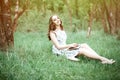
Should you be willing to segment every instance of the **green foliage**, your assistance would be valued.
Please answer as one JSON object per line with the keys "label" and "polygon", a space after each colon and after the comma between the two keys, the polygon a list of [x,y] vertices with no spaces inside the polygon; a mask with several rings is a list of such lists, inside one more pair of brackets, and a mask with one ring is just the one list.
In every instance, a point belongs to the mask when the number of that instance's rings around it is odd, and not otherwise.
{"label": "green foliage", "polygon": [[[30,32],[33,31],[33,32],[38,31],[43,32],[47,32],[48,26],[48,21],[50,17],[51,16],[55,14],[57,14],[62,19],[64,28],[69,31],[77,32],[78,31],[83,30],[87,30],[88,26],[88,21],[89,19],[88,12],[91,6],[92,7],[95,3],[96,5],[96,2],[87,0],[71,0],[67,1],[68,3],[68,5],[66,5],[64,1],[62,0],[30,0],[28,4],[26,12],[19,18],[19,20],[17,28],[18,31],[23,31],[27,32],[26,31]],[[97,20],[93,20],[92,25],[92,30],[97,30],[95,29],[99,30],[104,28],[102,26],[101,23]],[[71,10],[72,14],[70,17],[69,13],[68,8]],[[23,2],[26,2],[22,0],[20,2],[20,7],[22,6]],[[70,7],[68,7],[69,4]],[[72,19],[72,23],[71,21]],[[75,3],[76,2],[78,3]],[[77,14],[79,15],[76,15]],[[34,24],[31,24],[32,23]]]}
{"label": "green foliage", "polygon": [[120,78],[120,73],[119,75],[120,69],[120,57],[119,59],[120,53],[119,51],[120,47],[120,41],[116,40],[113,36],[105,34],[101,31],[94,31],[93,30],[92,35],[90,38],[86,38],[86,32],[84,31],[79,32],[75,33],[69,32],[67,33],[68,37],[68,39],[67,43],[75,42],[79,43],[83,43],[85,42],[87,43],[99,54],[108,58],[112,58],[116,60],[116,63],[112,65],[102,64],[99,61],[90,59],[82,56],[79,57],[80,61],[81,62],[75,62],[67,60],[64,56],[56,56],[52,54],[51,49],[52,45],[50,41],[49,41],[47,37],[46,32],[20,32],[16,31],[14,36],[15,40],[15,42],[14,51],[9,53],[8,52],[3,54],[1,51],[0,56],[0,80],[119,80]]}
{"label": "green foliage", "polygon": [[[72,25],[71,23],[69,15],[64,13],[54,13],[47,11],[46,16],[43,15],[43,13],[39,12],[36,10],[29,10],[21,16],[18,23],[19,23],[17,27],[17,31],[24,31],[22,32],[26,31],[24,32],[29,31],[27,32],[31,31],[34,32],[38,31],[43,32],[47,32],[48,28],[48,24],[50,16],[54,15],[55,14],[56,14],[61,18],[63,25],[65,29],[65,30],[70,31],[76,32],[77,31],[83,30],[87,30],[88,26],[88,21],[87,17],[89,16],[87,16],[83,18],[77,19],[79,18],[72,17]],[[100,22],[95,20],[93,20],[92,25],[92,30],[98,30],[102,29],[102,26]]]}
{"label": "green foliage", "polygon": [[[20,23],[18,25],[18,29],[16,30],[23,31],[35,31],[33,32],[38,31],[47,31],[48,27],[48,22],[49,18],[46,16],[45,18],[42,13],[41,15],[41,13],[36,11],[37,10],[31,11],[31,10],[27,12],[29,13],[22,15],[24,16],[21,16],[18,23]],[[52,14],[48,14],[50,18],[51,15]]]}
{"label": "green foliage", "polygon": [[[72,12],[72,16],[78,18],[82,18],[87,15],[87,11],[88,13],[90,3],[89,0],[71,0],[67,1],[68,3],[68,5],[65,4],[64,0],[30,0],[29,2],[28,0],[27,8],[28,10],[32,10],[37,9],[37,11],[39,11],[44,14],[46,14],[46,11],[51,11],[53,13],[57,13],[55,12],[60,13],[66,13],[64,12],[70,13],[68,11],[68,7]],[[19,8],[23,7],[25,4],[25,0],[20,0],[20,7]],[[12,6],[15,6],[15,2],[16,1],[12,0]]]}
{"label": "green foliage", "polygon": [[[41,31],[45,31],[48,29],[46,28],[42,28],[45,26],[47,27],[48,25],[48,21],[50,16],[54,14],[58,14],[61,17],[66,28],[72,30],[73,32],[83,30],[87,30],[89,17],[88,13],[92,10],[92,17],[93,18],[92,30],[98,29],[98,30],[103,28],[100,22],[99,22],[101,18],[100,8],[103,6],[103,1],[105,0],[98,1],[100,0],[30,0],[30,1],[28,0],[27,6],[27,10],[26,11],[20,20],[18,26],[22,27],[17,30],[23,31],[23,30],[27,31],[31,31],[32,28],[34,32],[35,31],[37,30]],[[111,4],[115,6],[115,4],[112,4],[116,1],[112,0],[106,0],[107,5],[109,5]],[[25,4],[25,0],[20,0],[20,5],[19,9],[21,9]],[[15,6],[15,1],[13,0],[11,1],[13,8],[12,12],[13,11]],[[31,22],[35,23],[37,24],[30,24]],[[68,12],[72,11],[71,12],[71,13]],[[96,19],[96,21],[93,20]],[[67,28],[70,27],[72,28]],[[72,23],[71,21],[72,19]],[[92,19],[91,20],[92,22]]]}

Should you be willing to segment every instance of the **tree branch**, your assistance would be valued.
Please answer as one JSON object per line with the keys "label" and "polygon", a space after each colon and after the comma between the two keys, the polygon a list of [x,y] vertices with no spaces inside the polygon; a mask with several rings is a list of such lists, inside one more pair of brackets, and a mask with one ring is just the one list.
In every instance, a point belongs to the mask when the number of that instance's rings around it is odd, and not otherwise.
{"label": "tree branch", "polygon": [[26,2],[22,9],[23,10],[19,10],[19,2],[21,1],[17,0],[16,3],[15,15],[13,21],[12,28],[13,26],[13,30],[15,33],[18,22],[18,18],[24,13],[27,8],[26,5],[28,1],[26,0]]}

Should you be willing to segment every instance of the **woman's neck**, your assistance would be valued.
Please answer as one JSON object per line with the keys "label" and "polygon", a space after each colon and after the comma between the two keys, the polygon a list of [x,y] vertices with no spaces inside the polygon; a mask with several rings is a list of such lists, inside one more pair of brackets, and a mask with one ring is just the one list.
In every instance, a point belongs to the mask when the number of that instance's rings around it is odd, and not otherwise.
{"label": "woman's neck", "polygon": [[60,26],[56,26],[56,30],[61,30],[61,27]]}

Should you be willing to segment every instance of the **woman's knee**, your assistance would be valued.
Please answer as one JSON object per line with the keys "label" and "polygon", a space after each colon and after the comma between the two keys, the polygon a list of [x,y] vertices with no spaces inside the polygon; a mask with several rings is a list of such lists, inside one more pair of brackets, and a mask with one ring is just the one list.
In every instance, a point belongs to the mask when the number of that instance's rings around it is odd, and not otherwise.
{"label": "woman's knee", "polygon": [[88,47],[88,44],[86,43],[81,44],[82,47]]}
{"label": "woman's knee", "polygon": [[80,48],[80,52],[78,52],[82,54],[86,52],[86,49],[84,48]]}

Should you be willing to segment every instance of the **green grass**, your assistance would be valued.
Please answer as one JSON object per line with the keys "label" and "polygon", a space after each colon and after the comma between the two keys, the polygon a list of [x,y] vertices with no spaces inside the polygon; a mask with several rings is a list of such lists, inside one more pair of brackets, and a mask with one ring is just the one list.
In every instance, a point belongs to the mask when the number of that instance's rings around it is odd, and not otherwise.
{"label": "green grass", "polygon": [[105,64],[104,65],[99,62],[100,61],[90,59],[82,56],[79,57],[80,61],[81,62],[75,62],[67,60],[64,56],[56,56],[52,54],[51,49],[52,44],[51,43],[47,38],[47,36],[46,32],[36,32],[32,31],[34,32],[15,32],[15,37],[14,35],[15,40],[14,51],[7,53],[9,52],[3,53],[1,51],[0,58],[0,80],[119,80],[120,78],[120,53],[120,41],[118,40],[113,36],[106,34],[105,34],[101,31],[93,31],[91,36],[90,38],[86,38],[86,32],[84,31],[79,32],[75,33],[71,33],[69,32],[67,33],[68,37],[67,43],[75,42],[80,43],[86,43],[90,45],[97,53],[108,58],[112,58],[116,60],[116,63],[111,65]]}

